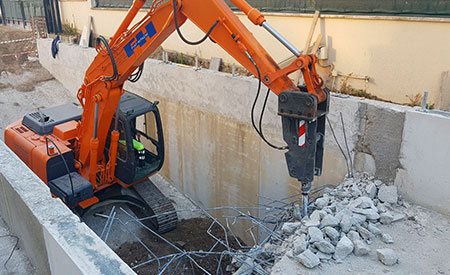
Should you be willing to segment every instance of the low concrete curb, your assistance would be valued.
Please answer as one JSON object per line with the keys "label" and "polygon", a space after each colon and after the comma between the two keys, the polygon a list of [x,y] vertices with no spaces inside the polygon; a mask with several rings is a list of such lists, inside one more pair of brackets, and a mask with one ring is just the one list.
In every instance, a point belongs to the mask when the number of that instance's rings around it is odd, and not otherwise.
{"label": "low concrete curb", "polygon": [[19,237],[21,244],[36,270],[37,274],[135,274],[108,246],[58,199],[51,198],[49,188],[0,140],[0,214],[12,232]]}

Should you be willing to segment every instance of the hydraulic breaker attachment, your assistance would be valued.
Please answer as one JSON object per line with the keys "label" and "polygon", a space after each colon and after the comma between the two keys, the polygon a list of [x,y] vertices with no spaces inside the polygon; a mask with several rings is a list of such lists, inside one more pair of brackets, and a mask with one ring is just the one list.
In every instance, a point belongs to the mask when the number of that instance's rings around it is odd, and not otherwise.
{"label": "hydraulic breaker attachment", "polygon": [[320,176],[322,172],[324,147],[324,143],[326,116],[329,109],[329,91],[325,89],[327,96],[326,100],[322,103],[318,103],[316,96],[306,92],[305,88],[301,87],[301,92],[295,91],[294,92],[288,91],[281,93],[279,97],[279,105],[278,114],[282,117],[283,137],[289,148],[285,155],[290,176],[297,179],[301,183],[301,187],[303,199],[303,207],[302,211],[303,217],[308,215],[309,194],[314,176]]}

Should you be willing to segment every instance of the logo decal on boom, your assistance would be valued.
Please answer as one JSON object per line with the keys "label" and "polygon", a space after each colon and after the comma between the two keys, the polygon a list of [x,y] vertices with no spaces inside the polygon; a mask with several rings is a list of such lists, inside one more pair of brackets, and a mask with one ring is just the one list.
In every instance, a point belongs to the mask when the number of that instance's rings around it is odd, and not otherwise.
{"label": "logo decal on boom", "polygon": [[125,45],[124,49],[128,57],[131,57],[134,53],[134,51],[137,46],[142,47],[147,41],[147,37],[151,38],[156,34],[156,30],[152,22],[151,22],[145,27],[146,31],[146,34],[141,31],[137,33],[136,37],[131,39],[129,43]]}

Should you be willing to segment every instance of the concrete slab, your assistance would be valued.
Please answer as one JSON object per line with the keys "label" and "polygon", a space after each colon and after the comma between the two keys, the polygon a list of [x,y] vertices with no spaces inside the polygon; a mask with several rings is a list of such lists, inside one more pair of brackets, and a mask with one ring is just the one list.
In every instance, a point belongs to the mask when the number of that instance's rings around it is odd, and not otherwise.
{"label": "concrete slab", "polygon": [[13,234],[20,238],[20,243],[36,270],[37,274],[135,274],[130,268],[76,216],[58,199],[52,197],[46,185],[22,163],[14,153],[9,150],[4,143],[0,141],[0,213]]}

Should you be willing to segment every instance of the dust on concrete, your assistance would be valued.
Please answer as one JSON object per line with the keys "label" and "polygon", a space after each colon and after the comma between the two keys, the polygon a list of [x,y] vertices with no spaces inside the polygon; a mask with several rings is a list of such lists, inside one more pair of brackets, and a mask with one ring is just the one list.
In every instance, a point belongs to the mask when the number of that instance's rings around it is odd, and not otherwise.
{"label": "dust on concrete", "polygon": [[0,218],[0,274],[35,274],[35,271],[24,251],[19,239],[12,234],[9,230],[1,217]]}

